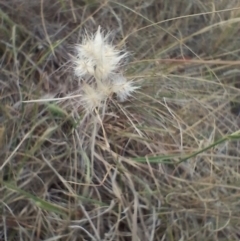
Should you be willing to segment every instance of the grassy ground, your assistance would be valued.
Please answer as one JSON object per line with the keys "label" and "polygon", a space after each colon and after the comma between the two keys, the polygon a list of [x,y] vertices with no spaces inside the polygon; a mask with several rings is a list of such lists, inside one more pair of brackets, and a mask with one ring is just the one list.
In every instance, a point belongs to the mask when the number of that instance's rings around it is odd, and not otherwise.
{"label": "grassy ground", "polygon": [[[141,241],[240,240],[240,204],[239,141],[240,109],[239,94],[240,62],[239,58],[240,4],[238,0],[199,0],[193,1],[155,0],[141,1],[137,0],[109,1],[85,0],[81,1],[69,0],[0,0],[0,204],[0,240],[44,241],[123,240]],[[77,99],[63,102],[25,103],[23,101],[49,97],[64,97],[75,91],[75,80],[70,60],[74,45],[80,42],[84,31],[95,32],[99,25],[115,34],[114,43],[130,51],[129,61],[124,68],[126,76],[141,83],[141,87],[130,100],[123,103],[111,102],[106,116],[91,116],[83,120],[83,109],[77,107]]]}

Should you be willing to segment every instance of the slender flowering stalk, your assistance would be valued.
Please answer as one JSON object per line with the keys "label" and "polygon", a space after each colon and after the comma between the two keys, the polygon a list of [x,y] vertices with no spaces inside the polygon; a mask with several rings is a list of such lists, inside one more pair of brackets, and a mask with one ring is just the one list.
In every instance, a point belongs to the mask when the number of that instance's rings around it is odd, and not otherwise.
{"label": "slender flowering stalk", "polygon": [[125,101],[138,87],[134,86],[132,82],[128,82],[126,78],[119,72],[122,60],[127,56],[127,52],[123,53],[117,49],[108,40],[110,34],[104,35],[99,26],[95,35],[91,36],[87,36],[84,38],[82,43],[76,46],[76,57],[73,62],[75,75],[76,75],[82,84],[80,87],[81,97],[80,101],[87,111],[91,111],[96,108],[101,107],[103,103],[115,93],[119,101]]}

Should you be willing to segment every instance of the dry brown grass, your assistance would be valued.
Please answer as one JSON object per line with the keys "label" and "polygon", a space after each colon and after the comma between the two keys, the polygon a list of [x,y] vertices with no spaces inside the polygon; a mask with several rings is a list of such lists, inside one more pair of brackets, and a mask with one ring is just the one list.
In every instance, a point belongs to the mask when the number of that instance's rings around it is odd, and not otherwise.
{"label": "dry brown grass", "polygon": [[[177,1],[163,0],[141,1],[137,0],[109,1],[86,0],[82,1],[66,0],[0,0],[0,150],[0,240],[44,241],[123,240],[163,241],[190,240],[240,240],[239,137],[239,57],[240,5],[238,0],[225,0]],[[81,108],[76,110],[70,100],[63,103],[23,103],[24,100],[38,99],[43,96],[63,97],[75,90],[75,83],[69,59],[74,44],[80,42],[84,29],[95,32],[99,24],[116,35],[115,42],[133,53],[125,67],[129,79],[142,80],[142,87],[130,101],[123,103],[114,102],[109,105],[110,111],[104,116],[89,115],[85,119]]]}

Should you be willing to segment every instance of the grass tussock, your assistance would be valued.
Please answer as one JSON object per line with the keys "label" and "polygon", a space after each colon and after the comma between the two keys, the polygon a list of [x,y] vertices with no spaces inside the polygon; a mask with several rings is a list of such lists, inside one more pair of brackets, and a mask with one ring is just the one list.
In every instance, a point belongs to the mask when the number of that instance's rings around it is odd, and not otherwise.
{"label": "grass tussock", "polygon": [[[141,1],[130,0],[118,1],[65,1],[0,0],[0,200],[0,240],[78,241],[89,240],[133,240],[166,241],[181,240],[240,240],[239,141],[239,113],[240,109],[239,96],[239,39],[240,5],[238,0],[192,1],[175,1],[163,0]],[[74,74],[72,59],[75,45],[81,42],[86,33],[95,33],[99,27],[110,33],[111,43],[119,49],[125,49],[131,53],[122,65],[126,79],[137,82],[141,87],[130,97],[121,102],[113,95],[105,100],[102,109],[95,106],[87,112],[76,92],[80,81]]]}

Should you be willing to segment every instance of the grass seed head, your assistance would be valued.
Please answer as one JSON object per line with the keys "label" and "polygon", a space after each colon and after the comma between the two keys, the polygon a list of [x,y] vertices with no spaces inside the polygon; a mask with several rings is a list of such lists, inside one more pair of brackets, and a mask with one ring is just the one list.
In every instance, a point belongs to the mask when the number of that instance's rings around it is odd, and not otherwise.
{"label": "grass seed head", "polygon": [[119,101],[121,102],[125,101],[128,97],[130,97],[135,90],[141,88],[139,87],[134,85],[132,81],[127,81],[127,80],[124,76],[117,74],[119,75],[115,75],[112,81],[112,92],[115,93]]}
{"label": "grass seed head", "polygon": [[94,87],[88,84],[84,84],[81,88],[82,93],[80,103],[81,101],[81,104],[87,112],[90,112],[97,108],[101,107],[104,103],[106,101],[107,97],[104,93],[97,90],[96,87]]}
{"label": "grass seed head", "polygon": [[127,80],[119,71],[120,64],[122,59],[126,57],[127,53],[122,53],[114,47],[116,46],[109,43],[109,34],[104,35],[99,25],[97,32],[91,36],[88,35],[84,38],[82,43],[76,46],[76,58],[74,61],[74,67],[75,75],[81,80],[83,80],[83,85],[80,86],[80,91],[82,94],[81,103],[87,111],[91,111],[95,108],[101,107],[104,102],[115,93],[119,101],[124,101],[139,87],[135,87],[132,82],[127,82]]}
{"label": "grass seed head", "polygon": [[123,52],[123,54],[112,45],[108,42],[109,35],[104,36],[103,32],[101,30],[100,25],[96,33],[96,34],[91,37],[88,36],[84,38],[83,43],[76,46],[76,60],[74,61],[75,69],[75,75],[79,78],[84,78],[87,74],[93,76],[98,80],[104,81],[108,78],[110,74],[115,73],[119,67],[121,60],[128,54]]}

